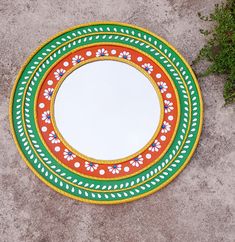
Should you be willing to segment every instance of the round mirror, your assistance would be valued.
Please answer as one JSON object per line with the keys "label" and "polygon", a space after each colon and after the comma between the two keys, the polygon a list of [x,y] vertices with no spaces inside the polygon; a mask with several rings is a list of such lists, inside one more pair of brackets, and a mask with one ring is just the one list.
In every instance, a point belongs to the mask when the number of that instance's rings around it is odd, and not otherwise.
{"label": "round mirror", "polygon": [[152,139],[157,130],[159,123],[161,110],[157,89],[144,72],[126,63],[113,60],[101,60],[88,63],[74,70],[68,75],[64,79],[56,94],[54,104],[54,121],[60,135],[69,146],[74,150],[85,156],[98,160],[103,160],[108,161],[126,158],[136,153],[145,147]]}

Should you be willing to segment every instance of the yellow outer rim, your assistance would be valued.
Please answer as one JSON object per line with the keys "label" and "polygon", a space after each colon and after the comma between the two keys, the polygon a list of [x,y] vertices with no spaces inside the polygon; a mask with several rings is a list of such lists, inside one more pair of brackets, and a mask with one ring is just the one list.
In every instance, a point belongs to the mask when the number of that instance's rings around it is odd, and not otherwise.
{"label": "yellow outer rim", "polygon": [[[27,165],[32,171],[41,181],[54,190],[63,195],[76,200],[93,204],[119,204],[134,201],[152,194],[157,191],[168,185],[171,181],[175,179],[178,175],[186,166],[189,162],[195,151],[199,141],[202,130],[203,119],[204,113],[202,96],[200,88],[198,82],[194,73],[189,65],[182,55],[170,44],[168,42],[152,32],[140,27],[133,25],[120,22],[104,21],[98,21],[96,22],[92,22],[85,24],[77,25],[60,32],[48,39],[36,49],[31,53],[22,66],[16,78],[11,92],[9,106],[9,114],[10,128],[14,141],[21,156]],[[54,186],[48,182],[41,176],[37,173],[25,157],[18,144],[14,131],[12,119],[12,106],[14,94],[16,88],[17,82],[21,75],[23,71],[34,55],[43,47],[52,40],[65,33],[72,30],[86,26],[96,25],[98,24],[109,24],[120,25],[133,28],[138,29],[151,35],[160,40],[165,44],[171,48],[181,59],[188,69],[194,80],[198,92],[201,109],[200,112],[200,118],[201,116],[199,127],[198,134],[193,147],[188,157],[180,169],[172,176],[166,181],[162,184],[154,189],[148,192],[135,197],[130,198],[121,200],[113,201],[96,201],[82,198],[74,196],[63,191]]]}

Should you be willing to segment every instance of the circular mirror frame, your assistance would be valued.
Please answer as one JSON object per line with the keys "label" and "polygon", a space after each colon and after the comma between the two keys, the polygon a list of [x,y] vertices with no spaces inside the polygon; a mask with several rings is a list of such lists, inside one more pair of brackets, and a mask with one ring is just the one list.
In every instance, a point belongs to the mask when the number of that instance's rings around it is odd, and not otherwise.
{"label": "circular mirror frame", "polygon": [[[135,26],[121,23],[107,22],[99,22],[77,26],[65,31],[55,36],[37,49],[28,59],[17,77],[11,96],[9,114],[12,133],[20,153],[27,164],[31,169],[42,181],[55,190],[69,197],[87,202],[101,204],[112,204],[132,201],[150,194],[164,187],[176,177],[188,163],[196,148],[200,135],[202,127],[203,110],[201,93],[195,76],[190,67],[180,54],[168,43],[151,32]],[[73,172],[60,164],[49,154],[47,148],[41,139],[36,129],[35,113],[34,108],[35,94],[37,90],[39,82],[44,77],[46,70],[65,54],[70,52],[74,49],[82,46],[86,46],[94,43],[109,43],[124,44],[138,49],[146,53],[154,59],[157,63],[162,65],[176,87],[180,100],[180,119],[175,138],[171,146],[160,160],[147,169],[136,175],[122,179],[103,180],[94,179],[83,176]]]}

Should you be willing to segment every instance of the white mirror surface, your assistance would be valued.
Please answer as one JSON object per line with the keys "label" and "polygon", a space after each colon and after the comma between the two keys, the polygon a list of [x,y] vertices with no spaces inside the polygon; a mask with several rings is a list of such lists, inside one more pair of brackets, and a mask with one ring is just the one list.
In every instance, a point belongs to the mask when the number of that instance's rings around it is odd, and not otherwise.
{"label": "white mirror surface", "polygon": [[54,109],[54,119],[60,133],[70,146],[82,154],[91,158],[101,160],[112,160],[121,159],[131,155],[137,152],[141,149],[150,141],[157,129],[160,119],[160,102],[157,94],[149,79],[141,72],[132,66],[122,62],[111,60],[103,60],[86,64],[76,69],[66,77],[59,89],[55,98]]}

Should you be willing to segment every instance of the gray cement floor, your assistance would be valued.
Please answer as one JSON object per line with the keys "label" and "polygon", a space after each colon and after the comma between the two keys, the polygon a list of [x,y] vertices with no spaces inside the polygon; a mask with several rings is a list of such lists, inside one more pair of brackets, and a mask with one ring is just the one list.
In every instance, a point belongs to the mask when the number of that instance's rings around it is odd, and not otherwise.
{"label": "gray cement floor", "polygon": [[[224,106],[222,90],[225,77],[211,76],[199,81],[203,95],[205,112],[203,130],[200,142],[196,152],[188,166],[172,183],[162,190],[146,198],[127,204],[111,206],[99,206],[82,203],[62,196],[44,185],[27,167],[18,153],[9,130],[8,111],[9,96],[16,76],[21,66],[28,56],[35,48],[49,37],[69,27],[82,23],[101,20],[109,20],[126,22],[144,27],[156,33],[164,38],[177,48],[190,63],[197,55],[199,50],[205,42],[204,37],[199,34],[199,29],[212,24],[202,22],[197,16],[198,11],[207,14],[211,12],[214,6],[220,0],[147,0],[143,1],[127,0],[95,0],[83,1],[13,0],[0,0],[0,34],[1,38],[0,53],[0,158],[1,175],[0,186],[1,190],[0,207],[0,241],[121,241],[125,242],[136,241],[208,241],[212,242],[223,241],[235,241],[235,199],[235,105]],[[195,71],[199,72],[203,67],[202,63]]]}

